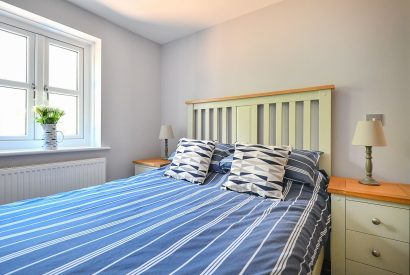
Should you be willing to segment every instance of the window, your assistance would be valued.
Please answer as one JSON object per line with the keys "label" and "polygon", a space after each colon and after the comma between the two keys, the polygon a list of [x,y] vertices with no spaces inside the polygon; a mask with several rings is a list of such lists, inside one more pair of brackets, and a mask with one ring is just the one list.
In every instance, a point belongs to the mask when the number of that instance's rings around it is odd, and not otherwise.
{"label": "window", "polygon": [[0,150],[10,149],[41,148],[43,131],[40,125],[35,123],[33,105],[46,105],[60,108],[66,112],[57,125],[58,130],[63,131],[65,138],[62,146],[70,147],[77,146],[99,146],[99,113],[100,107],[93,105],[100,100],[96,91],[95,72],[96,68],[95,63],[96,59],[92,55],[95,45],[87,42],[82,39],[73,39],[73,35],[67,35],[68,26],[63,32],[50,31],[50,28],[40,28],[36,25],[27,24],[24,20],[20,21],[0,14]]}
{"label": "window", "polygon": [[34,34],[30,32],[24,31],[4,24],[0,24],[0,97],[0,139],[5,140],[34,139],[34,120],[27,110],[33,106],[34,102],[32,87],[31,83],[34,83]]}
{"label": "window", "polygon": [[58,129],[62,131],[66,137],[82,137],[82,116],[83,112],[82,108],[83,88],[83,48],[70,45],[54,40],[46,39],[45,56],[45,74],[46,84],[45,89],[47,93],[47,105],[60,108],[65,111],[65,115],[57,125]]}

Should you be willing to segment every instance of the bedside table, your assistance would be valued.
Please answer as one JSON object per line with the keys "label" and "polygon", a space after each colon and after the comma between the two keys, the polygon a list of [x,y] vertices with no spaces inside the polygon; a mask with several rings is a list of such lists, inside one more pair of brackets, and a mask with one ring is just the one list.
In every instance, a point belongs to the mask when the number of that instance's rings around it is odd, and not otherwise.
{"label": "bedside table", "polygon": [[171,161],[160,158],[150,158],[152,159],[148,159],[134,160],[133,162],[135,166],[135,175],[141,174],[141,173],[153,170],[164,166],[169,164],[170,162]]}
{"label": "bedside table", "polygon": [[332,177],[327,191],[331,193],[331,210],[332,220],[331,243],[331,262],[332,274],[347,274],[351,275],[360,274],[409,274],[410,250],[410,184],[383,183],[379,186],[372,186],[360,184],[358,180],[346,178]]}

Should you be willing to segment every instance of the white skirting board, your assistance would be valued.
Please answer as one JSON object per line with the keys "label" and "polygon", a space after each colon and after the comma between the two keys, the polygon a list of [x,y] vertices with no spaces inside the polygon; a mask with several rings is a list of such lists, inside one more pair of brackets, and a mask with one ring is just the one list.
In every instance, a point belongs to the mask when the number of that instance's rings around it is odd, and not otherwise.
{"label": "white skirting board", "polygon": [[106,158],[89,159],[54,163],[0,169],[0,204],[4,204],[31,198],[48,196],[49,195],[73,190],[100,184],[106,181]]}

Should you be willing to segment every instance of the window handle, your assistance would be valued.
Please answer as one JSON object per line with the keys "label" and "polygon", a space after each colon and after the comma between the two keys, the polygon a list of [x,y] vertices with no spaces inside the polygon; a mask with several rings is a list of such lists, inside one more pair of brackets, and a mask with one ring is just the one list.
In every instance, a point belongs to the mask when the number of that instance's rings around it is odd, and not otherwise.
{"label": "window handle", "polygon": [[36,86],[34,82],[31,84],[31,88],[33,91],[33,97],[35,101],[36,98]]}
{"label": "window handle", "polygon": [[47,85],[45,83],[44,87],[44,91],[46,91],[46,93],[49,89]]}

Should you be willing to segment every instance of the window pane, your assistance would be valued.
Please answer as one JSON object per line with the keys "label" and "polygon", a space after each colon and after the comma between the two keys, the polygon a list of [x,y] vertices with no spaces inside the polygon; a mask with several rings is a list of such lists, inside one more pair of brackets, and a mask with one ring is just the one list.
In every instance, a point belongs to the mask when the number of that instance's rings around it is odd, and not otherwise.
{"label": "window pane", "polygon": [[23,36],[12,33],[2,30],[0,30],[0,79],[3,79],[15,81],[26,82],[27,52],[27,38]]}
{"label": "window pane", "polygon": [[72,90],[77,90],[77,79],[78,57],[78,53],[74,51],[70,50],[50,44],[49,47],[49,86],[54,87],[62,88]]}
{"label": "window pane", "polygon": [[26,111],[27,101],[26,97],[27,91],[25,90],[12,88],[0,87],[0,136],[22,136],[26,135]]}
{"label": "window pane", "polygon": [[62,131],[64,135],[77,135],[77,97],[75,96],[63,95],[59,94],[55,94],[49,93],[49,107],[56,107],[64,110],[65,114],[60,120],[57,125],[58,130]]}

